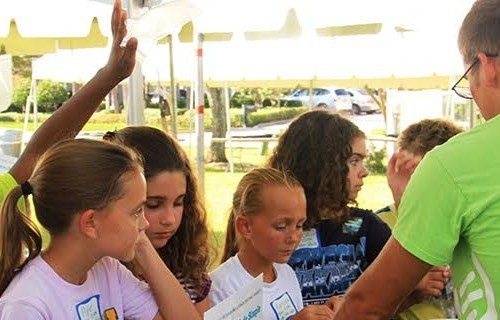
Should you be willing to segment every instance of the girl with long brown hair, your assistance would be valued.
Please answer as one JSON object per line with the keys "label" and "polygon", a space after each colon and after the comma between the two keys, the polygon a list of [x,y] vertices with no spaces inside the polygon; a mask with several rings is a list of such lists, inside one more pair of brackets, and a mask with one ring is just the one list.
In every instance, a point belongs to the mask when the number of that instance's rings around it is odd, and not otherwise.
{"label": "girl with long brown hair", "polygon": [[[128,127],[115,132],[111,132],[106,135],[105,139],[124,145],[133,149],[143,158],[145,175],[147,184],[147,195],[145,207],[145,216],[150,225],[146,233],[164,262],[176,276],[198,310],[202,314],[210,307],[207,297],[210,288],[211,282],[208,276],[208,267],[211,256],[211,249],[208,242],[209,233],[206,221],[206,212],[198,190],[197,180],[187,155],[173,138],[162,131],[155,128],[143,126],[144,127]],[[131,264],[131,268],[139,278],[142,271]]]}

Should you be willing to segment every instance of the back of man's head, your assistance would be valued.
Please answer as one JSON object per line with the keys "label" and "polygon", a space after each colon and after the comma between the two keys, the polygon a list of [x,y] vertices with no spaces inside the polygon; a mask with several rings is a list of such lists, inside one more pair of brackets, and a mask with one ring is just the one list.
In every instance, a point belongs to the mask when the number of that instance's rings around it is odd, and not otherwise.
{"label": "back of man's head", "polygon": [[401,134],[398,141],[398,145],[400,149],[405,150],[415,155],[423,156],[435,147],[444,143],[457,134],[464,130],[449,121],[438,119],[424,119],[406,128]]}
{"label": "back of man's head", "polygon": [[500,0],[477,0],[465,18],[459,31],[458,42],[459,49],[466,64],[471,64],[480,52],[490,55],[495,55],[500,54]]}

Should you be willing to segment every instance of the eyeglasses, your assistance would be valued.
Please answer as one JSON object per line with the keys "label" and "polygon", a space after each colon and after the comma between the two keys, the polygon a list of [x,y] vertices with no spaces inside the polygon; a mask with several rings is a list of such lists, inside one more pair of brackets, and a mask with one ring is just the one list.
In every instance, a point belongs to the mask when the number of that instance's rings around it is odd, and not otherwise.
{"label": "eyeglasses", "polygon": [[[473,97],[470,88],[467,75],[479,62],[479,58],[477,56],[472,63],[459,80],[455,83],[451,89],[459,96],[465,99],[473,99]],[[496,57],[499,55],[497,54],[486,54],[487,57],[492,58]]]}

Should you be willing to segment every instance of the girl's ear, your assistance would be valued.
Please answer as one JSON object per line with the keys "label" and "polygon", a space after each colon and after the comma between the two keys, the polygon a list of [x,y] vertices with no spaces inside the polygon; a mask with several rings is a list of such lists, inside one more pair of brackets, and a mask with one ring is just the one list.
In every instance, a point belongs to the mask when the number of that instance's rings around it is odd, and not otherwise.
{"label": "girl's ear", "polygon": [[94,240],[98,238],[98,234],[96,226],[96,211],[91,209],[90,209],[83,212],[78,215],[79,219],[79,226],[80,230],[87,238],[92,239]]}
{"label": "girl's ear", "polygon": [[235,228],[237,233],[241,235],[242,238],[247,240],[250,239],[251,235],[251,222],[247,216],[241,214],[235,217]]}

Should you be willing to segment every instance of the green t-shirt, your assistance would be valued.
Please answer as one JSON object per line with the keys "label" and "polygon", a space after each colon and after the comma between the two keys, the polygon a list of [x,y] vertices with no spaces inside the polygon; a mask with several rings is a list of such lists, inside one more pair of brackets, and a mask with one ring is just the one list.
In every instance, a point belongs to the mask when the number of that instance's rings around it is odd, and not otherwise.
{"label": "green t-shirt", "polygon": [[399,218],[393,235],[403,247],[417,257],[430,264],[438,266],[451,263],[455,288],[455,306],[461,318],[468,319],[497,319],[500,308],[500,154],[499,141],[500,133],[500,115],[479,126],[458,136],[427,154],[413,175],[403,197],[399,210]]}
{"label": "green t-shirt", "polygon": [[0,203],[4,203],[3,202],[5,198],[12,189],[18,185],[17,181],[16,181],[10,173],[3,173],[1,174],[0,175]]}

